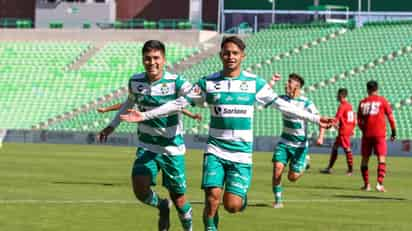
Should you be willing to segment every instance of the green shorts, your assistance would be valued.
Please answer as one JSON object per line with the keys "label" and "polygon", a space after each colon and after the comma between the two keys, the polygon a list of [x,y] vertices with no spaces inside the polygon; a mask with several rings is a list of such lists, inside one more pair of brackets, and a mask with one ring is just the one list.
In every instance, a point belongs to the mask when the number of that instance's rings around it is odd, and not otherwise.
{"label": "green shorts", "polygon": [[180,155],[174,156],[159,154],[151,152],[142,148],[138,148],[136,152],[136,159],[134,162],[132,170],[132,176],[151,176],[151,185],[156,185],[156,181],[157,175],[160,170],[162,171],[162,185],[172,192],[179,194],[184,194],[186,191],[185,163],[184,155]]}
{"label": "green shorts", "polygon": [[299,148],[287,145],[279,142],[274,152],[272,160],[274,162],[280,162],[282,163],[286,166],[290,160],[290,170],[297,173],[300,173],[304,171],[306,167],[306,157],[308,152],[308,148],[306,147],[301,147]]}
{"label": "green shorts", "polygon": [[239,163],[234,162],[220,158],[215,155],[209,153],[205,153],[204,157],[203,166],[202,189],[214,187],[224,188],[222,187],[225,186],[225,191],[232,193],[241,197],[245,199],[248,190],[250,186],[252,175],[252,165]]}

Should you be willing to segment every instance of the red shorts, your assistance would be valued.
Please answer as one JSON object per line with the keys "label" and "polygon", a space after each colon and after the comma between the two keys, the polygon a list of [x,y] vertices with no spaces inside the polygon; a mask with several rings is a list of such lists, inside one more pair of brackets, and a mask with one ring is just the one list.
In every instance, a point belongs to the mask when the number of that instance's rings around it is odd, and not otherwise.
{"label": "red shorts", "polygon": [[361,146],[361,150],[362,156],[369,156],[372,154],[372,150],[373,150],[375,155],[380,156],[386,156],[387,154],[387,148],[386,137],[362,137]]}
{"label": "red shorts", "polygon": [[350,136],[337,136],[335,140],[334,147],[335,148],[337,148],[341,147],[346,151],[351,149],[350,138]]}

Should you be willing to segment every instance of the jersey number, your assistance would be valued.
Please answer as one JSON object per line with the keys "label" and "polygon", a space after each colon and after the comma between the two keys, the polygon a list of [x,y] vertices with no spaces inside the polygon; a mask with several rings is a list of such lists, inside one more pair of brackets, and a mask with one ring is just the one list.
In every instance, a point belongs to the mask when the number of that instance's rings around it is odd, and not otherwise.
{"label": "jersey number", "polygon": [[347,122],[351,122],[350,123],[354,121],[354,112],[353,111],[349,111],[347,114]]}
{"label": "jersey number", "polygon": [[362,109],[362,114],[365,115],[375,115],[379,113],[379,108],[381,103],[379,102],[366,102],[368,103],[364,103],[361,105]]}

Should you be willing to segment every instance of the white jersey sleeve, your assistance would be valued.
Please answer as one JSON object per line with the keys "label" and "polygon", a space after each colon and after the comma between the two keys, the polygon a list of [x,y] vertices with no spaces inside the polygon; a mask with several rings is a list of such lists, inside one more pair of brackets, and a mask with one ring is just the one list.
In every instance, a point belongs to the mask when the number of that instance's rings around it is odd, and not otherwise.
{"label": "white jersey sleeve", "polygon": [[296,117],[304,120],[308,120],[315,123],[319,123],[320,119],[320,116],[316,114],[311,113],[294,105],[293,104],[286,101],[281,98],[272,90],[268,84],[267,84],[259,90],[256,95],[256,100],[259,104],[264,105],[266,107],[270,106],[280,111],[284,114]]}
{"label": "white jersey sleeve", "polygon": [[111,122],[109,126],[115,128],[119,125],[121,121],[119,116],[126,113],[128,109],[132,108],[134,104],[133,95],[129,94],[129,96],[126,101],[122,104],[122,106],[116,114],[112,121]]}

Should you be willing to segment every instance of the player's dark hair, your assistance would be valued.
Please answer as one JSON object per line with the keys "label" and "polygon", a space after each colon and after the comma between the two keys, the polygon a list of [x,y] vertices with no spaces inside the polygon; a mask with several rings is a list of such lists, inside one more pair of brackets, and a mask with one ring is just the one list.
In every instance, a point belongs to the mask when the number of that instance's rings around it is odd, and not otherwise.
{"label": "player's dark hair", "polygon": [[369,80],[371,81],[368,81],[366,85],[367,87],[367,91],[369,92],[373,92],[378,90],[378,85],[377,81],[373,80]]}
{"label": "player's dark hair", "polygon": [[150,51],[154,50],[158,50],[159,51],[164,55],[166,54],[165,47],[165,46],[161,41],[157,40],[149,40],[145,42],[142,48],[142,54],[143,54]]}
{"label": "player's dark hair", "polygon": [[348,90],[345,88],[340,88],[338,91],[338,96],[345,97],[347,97],[348,93]]}
{"label": "player's dark hair", "polygon": [[246,45],[245,44],[239,37],[235,36],[227,36],[229,37],[224,37],[221,43],[221,49],[223,49],[224,45],[227,43],[233,43],[237,45],[241,51],[244,51],[246,49]]}
{"label": "player's dark hair", "polygon": [[289,75],[289,79],[291,79],[299,82],[300,83],[300,87],[303,87],[305,82],[304,81],[303,77],[302,77],[299,75],[295,73],[292,73]]}

